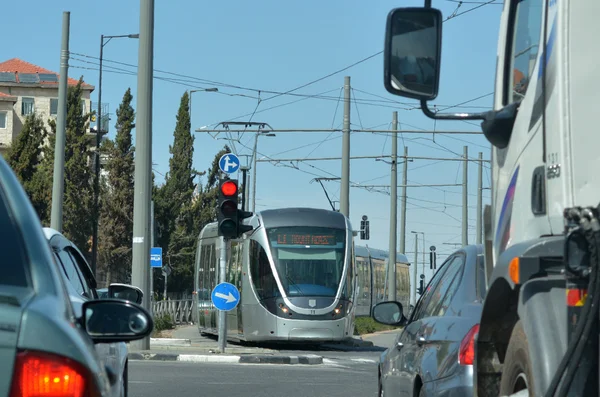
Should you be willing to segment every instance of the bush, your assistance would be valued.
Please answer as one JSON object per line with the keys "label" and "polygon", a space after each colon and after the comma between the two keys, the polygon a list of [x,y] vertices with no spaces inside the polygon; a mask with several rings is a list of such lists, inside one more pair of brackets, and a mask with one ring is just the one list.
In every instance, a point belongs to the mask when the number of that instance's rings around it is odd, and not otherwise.
{"label": "bush", "polygon": [[161,331],[171,329],[175,328],[174,327],[174,322],[170,315],[168,314],[163,314],[165,315],[156,316],[154,319],[154,331]]}
{"label": "bush", "polygon": [[388,330],[398,329],[402,327],[396,327],[382,324],[378,323],[370,317],[356,317],[355,320],[355,335],[361,335]]}

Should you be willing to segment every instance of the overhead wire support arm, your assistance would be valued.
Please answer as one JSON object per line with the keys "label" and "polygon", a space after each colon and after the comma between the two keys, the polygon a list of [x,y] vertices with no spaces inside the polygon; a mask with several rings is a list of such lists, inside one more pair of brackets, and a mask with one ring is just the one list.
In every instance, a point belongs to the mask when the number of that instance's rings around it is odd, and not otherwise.
{"label": "overhead wire support arm", "polygon": [[[429,134],[436,133],[434,134],[467,135],[484,135],[480,132],[474,131],[439,131],[417,130],[381,130],[359,129],[353,129],[349,131],[352,132],[388,133],[403,134],[407,133],[410,134]],[[270,129],[269,132],[278,133],[292,133],[296,132],[315,133],[321,133],[342,132],[342,129]],[[194,131],[199,132],[222,133],[229,132],[240,133],[249,131],[246,129],[211,129],[199,128]],[[255,123],[239,122],[228,122],[224,124],[239,125],[253,124]],[[259,124],[267,124],[265,123],[256,123]],[[238,123],[240,124],[233,124]]]}
{"label": "overhead wire support arm", "polygon": [[[293,158],[275,159],[271,158],[263,159],[257,159],[257,162],[291,162],[314,161],[330,161],[341,160],[341,157],[324,157],[320,158]],[[461,162],[466,160],[463,158],[451,158],[429,157],[411,156],[407,156],[408,161],[417,160],[447,161],[457,161]],[[385,159],[393,156],[387,155],[373,155],[371,156],[351,156],[350,158],[351,160],[360,159]],[[467,161],[479,162],[480,160],[468,159]],[[481,161],[488,164],[491,160],[481,160]]]}
{"label": "overhead wire support arm", "polygon": [[[410,188],[417,187],[455,187],[462,186],[462,184],[416,184],[414,185],[398,185],[398,187],[412,187]],[[370,185],[356,184],[352,184],[353,187],[370,188],[388,188],[391,186],[389,185]]]}

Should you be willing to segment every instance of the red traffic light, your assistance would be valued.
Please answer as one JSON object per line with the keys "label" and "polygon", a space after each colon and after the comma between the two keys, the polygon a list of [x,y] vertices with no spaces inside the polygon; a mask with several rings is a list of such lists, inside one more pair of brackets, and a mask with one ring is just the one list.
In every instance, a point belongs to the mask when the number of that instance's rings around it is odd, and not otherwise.
{"label": "red traffic light", "polygon": [[237,190],[238,190],[237,184],[229,180],[224,182],[221,186],[221,191],[224,196],[233,196],[237,194]]}

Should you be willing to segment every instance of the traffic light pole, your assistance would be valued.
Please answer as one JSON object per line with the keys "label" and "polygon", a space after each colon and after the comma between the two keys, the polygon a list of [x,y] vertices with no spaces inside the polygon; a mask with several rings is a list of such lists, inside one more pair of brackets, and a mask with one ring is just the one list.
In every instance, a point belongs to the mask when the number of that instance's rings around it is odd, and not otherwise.
{"label": "traffic light pole", "polygon": [[[219,311],[218,326],[218,347],[221,353],[225,352],[227,341],[227,312],[221,310]],[[226,238],[222,238],[222,246],[220,251],[219,272],[219,284],[226,282],[226,268],[229,244],[231,242]]]}
{"label": "traffic light pole", "polygon": [[415,249],[414,253],[415,257],[414,262],[414,271],[413,278],[414,282],[413,301],[415,306],[416,306],[417,300],[417,276],[418,270],[417,272],[418,250],[418,236],[419,235],[415,234]]}

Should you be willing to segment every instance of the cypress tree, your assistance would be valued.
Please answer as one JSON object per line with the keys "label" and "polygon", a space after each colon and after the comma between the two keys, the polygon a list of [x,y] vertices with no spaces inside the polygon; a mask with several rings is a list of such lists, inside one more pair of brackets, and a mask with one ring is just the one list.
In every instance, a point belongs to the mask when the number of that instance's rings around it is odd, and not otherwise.
{"label": "cypress tree", "polygon": [[107,140],[102,148],[102,154],[107,156],[106,170],[108,175],[103,179],[99,231],[99,266],[105,269],[107,277],[107,285],[113,282],[127,282],[127,275],[130,271],[133,227],[134,170],[134,148],[132,144],[132,132],[135,120],[135,113],[131,104],[133,97],[130,89],[126,90],[122,102],[117,110],[116,136],[114,141]]}

